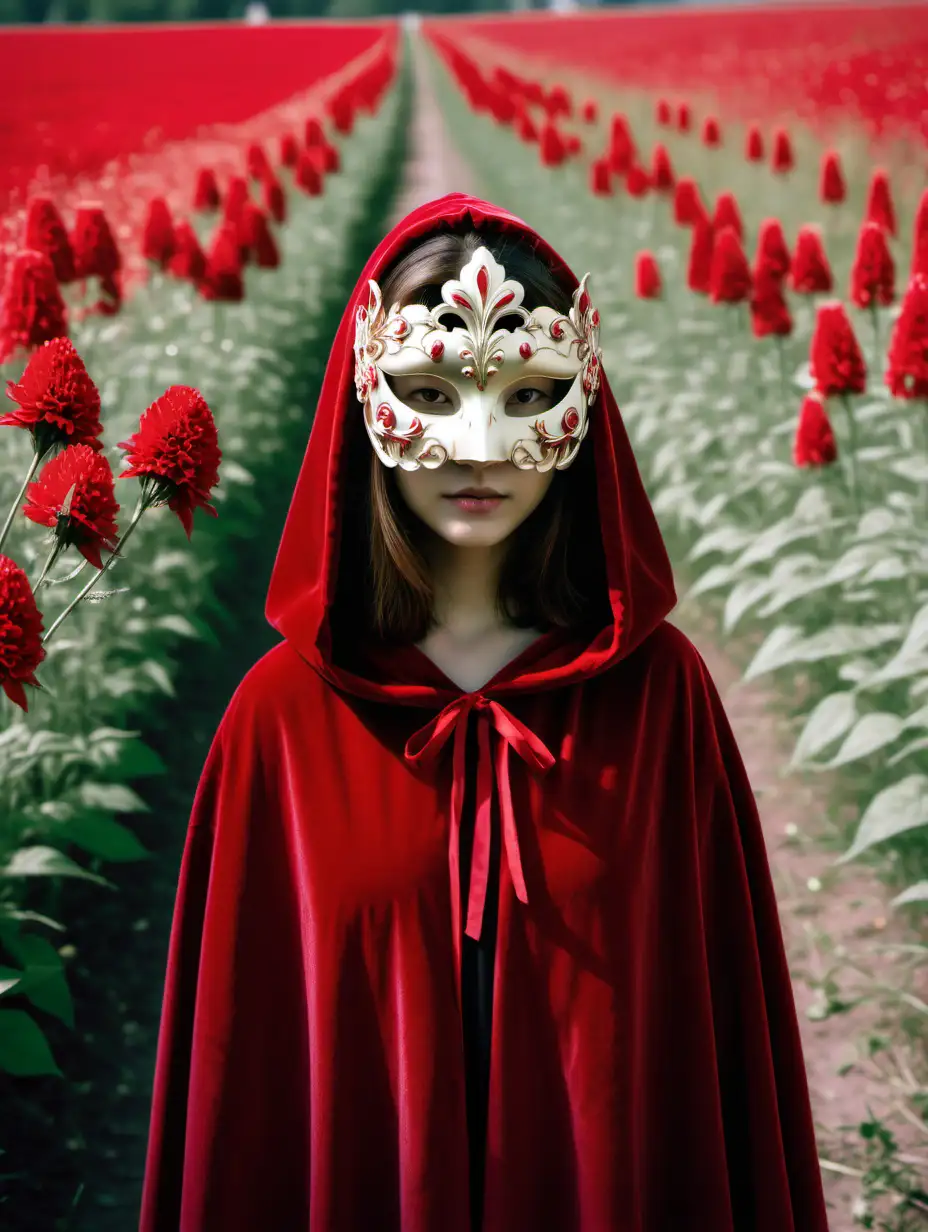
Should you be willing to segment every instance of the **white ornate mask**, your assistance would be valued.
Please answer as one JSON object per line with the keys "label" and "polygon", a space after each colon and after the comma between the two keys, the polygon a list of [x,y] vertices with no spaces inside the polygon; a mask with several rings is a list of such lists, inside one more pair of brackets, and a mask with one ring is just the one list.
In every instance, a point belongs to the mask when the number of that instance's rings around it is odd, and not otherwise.
{"label": "white ornate mask", "polygon": [[[522,306],[524,289],[518,281],[505,279],[505,271],[486,248],[478,248],[459,276],[442,285],[442,303],[432,310],[421,305],[393,306],[386,315],[379,286],[371,280],[369,302],[356,310],[355,380],[368,434],[382,463],[395,468],[437,467],[446,461],[512,461],[519,469],[562,469],[571,463],[588,428],[588,415],[600,381],[599,315],[590,302],[586,275],[574,294],[572,308],[566,316],[547,306],[530,312]],[[430,411],[406,405],[388,384],[387,376],[439,377],[454,390],[454,405]],[[566,396],[540,414],[529,405],[506,405],[514,386],[524,386],[530,377],[572,381]],[[465,323],[446,329],[441,321],[452,313]],[[499,324],[504,318],[517,319],[514,330]]]}

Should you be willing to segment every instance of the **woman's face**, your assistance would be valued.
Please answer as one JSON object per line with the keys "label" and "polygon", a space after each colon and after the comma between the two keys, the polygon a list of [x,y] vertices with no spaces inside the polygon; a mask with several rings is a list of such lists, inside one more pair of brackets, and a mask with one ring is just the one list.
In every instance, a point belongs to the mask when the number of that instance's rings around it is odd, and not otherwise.
{"label": "woman's face", "polygon": [[[511,462],[491,462],[461,459],[433,468],[397,469],[397,486],[406,505],[441,539],[454,546],[491,547],[503,543],[540,504],[552,481],[556,470],[519,469]],[[422,376],[391,376],[391,383],[397,395],[410,407],[420,407],[434,415],[445,409],[450,413],[455,410],[453,389],[440,380]],[[507,400],[507,413],[535,416],[550,408],[556,400],[554,381],[534,376],[514,388]]]}

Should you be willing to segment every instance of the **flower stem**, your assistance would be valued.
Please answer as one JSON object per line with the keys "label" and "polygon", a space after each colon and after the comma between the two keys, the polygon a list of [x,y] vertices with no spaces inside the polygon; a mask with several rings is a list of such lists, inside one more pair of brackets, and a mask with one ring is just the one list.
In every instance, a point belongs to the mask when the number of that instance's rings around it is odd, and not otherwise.
{"label": "flower stem", "polygon": [[35,451],[25,478],[9,512],[0,534],[0,551],[1,551],[18,512],[27,488],[32,480],[41,460],[41,455]]}
{"label": "flower stem", "polygon": [[97,571],[67,606],[57,618],[42,638],[42,644],[45,646],[64,621],[82,600],[86,598],[115,561],[149,505],[144,492],[139,500],[131,521],[126,530],[118,541],[114,550],[103,564],[101,569]]}
{"label": "flower stem", "polygon": [[849,464],[849,477],[855,509],[858,515],[862,512],[857,466],[857,447],[856,426],[848,394],[841,394],[841,401],[847,417],[849,428],[849,446],[847,453]]}
{"label": "flower stem", "polygon": [[786,368],[786,361],[784,344],[782,335],[778,334],[775,337],[778,360],[780,378],[781,392],[784,402],[787,402],[788,386]]}
{"label": "flower stem", "polygon": [[870,311],[874,346],[872,366],[872,373],[875,377],[880,369],[880,337],[878,308],[874,299],[870,305]]}
{"label": "flower stem", "polygon": [[48,573],[60,551],[61,545],[56,539],[50,551],[40,574],[36,581],[32,586],[33,594],[37,594],[39,590],[46,582]]}

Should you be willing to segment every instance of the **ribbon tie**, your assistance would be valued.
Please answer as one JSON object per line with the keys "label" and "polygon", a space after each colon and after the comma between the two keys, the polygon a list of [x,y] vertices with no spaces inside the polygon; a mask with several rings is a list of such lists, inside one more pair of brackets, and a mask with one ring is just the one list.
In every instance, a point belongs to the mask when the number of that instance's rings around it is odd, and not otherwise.
{"label": "ribbon tie", "polygon": [[[458,855],[466,769],[466,737],[470,712],[477,712],[478,753],[476,809],[465,934],[477,941],[480,937],[485,906],[490,865],[491,819],[494,770],[506,859],[516,895],[525,904],[528,900],[510,789],[509,768],[510,747],[533,771],[544,774],[552,767],[556,759],[537,736],[499,703],[478,693],[456,698],[406,741],[405,756],[410,763],[427,769],[434,765],[450,736],[454,733],[450,823],[449,860],[451,865],[456,949],[460,950],[460,931]],[[492,729],[498,736],[495,763],[490,750]]]}

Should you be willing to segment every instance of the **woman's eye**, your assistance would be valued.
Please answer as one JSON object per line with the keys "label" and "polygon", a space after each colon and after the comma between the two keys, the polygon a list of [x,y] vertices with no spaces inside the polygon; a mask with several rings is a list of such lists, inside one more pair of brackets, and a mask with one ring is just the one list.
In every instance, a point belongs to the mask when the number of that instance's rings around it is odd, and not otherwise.
{"label": "woman's eye", "polygon": [[518,390],[511,396],[510,401],[523,406],[531,405],[542,399],[548,398],[550,395],[541,389],[533,388],[523,388]]}
{"label": "woman's eye", "polygon": [[448,404],[449,400],[448,396],[440,390],[429,387],[422,387],[424,388],[414,390],[411,397],[426,404],[438,406]]}

